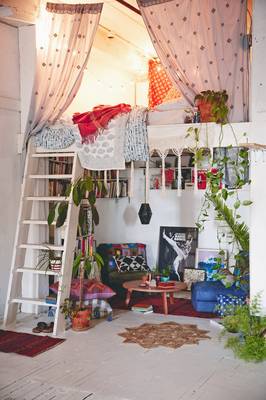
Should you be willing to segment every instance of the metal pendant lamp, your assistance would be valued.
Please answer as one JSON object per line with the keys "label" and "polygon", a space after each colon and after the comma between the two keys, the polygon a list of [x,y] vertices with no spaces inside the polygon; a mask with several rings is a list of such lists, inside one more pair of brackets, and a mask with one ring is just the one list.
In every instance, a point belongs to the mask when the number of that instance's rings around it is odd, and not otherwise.
{"label": "metal pendant lamp", "polygon": [[141,224],[149,224],[152,216],[152,211],[150,206],[148,202],[149,180],[149,159],[146,163],[146,168],[145,187],[145,203],[142,203],[139,210],[138,214],[141,222]]}

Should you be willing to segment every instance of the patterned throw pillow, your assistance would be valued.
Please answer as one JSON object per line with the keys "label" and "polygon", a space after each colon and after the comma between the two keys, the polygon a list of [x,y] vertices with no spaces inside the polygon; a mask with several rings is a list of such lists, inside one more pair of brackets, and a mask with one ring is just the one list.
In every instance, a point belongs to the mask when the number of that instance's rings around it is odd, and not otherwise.
{"label": "patterned throw pillow", "polygon": [[118,271],[122,273],[125,272],[137,272],[141,271],[145,272],[146,271],[150,271],[150,268],[148,267],[144,258],[141,254],[136,256],[122,256],[118,258],[117,259]]}
{"label": "patterned throw pillow", "polygon": [[234,310],[235,306],[240,306],[245,304],[245,298],[243,297],[239,297],[231,295],[222,295],[222,294],[217,296],[217,303],[216,310],[215,310],[218,315],[222,317],[232,313]]}

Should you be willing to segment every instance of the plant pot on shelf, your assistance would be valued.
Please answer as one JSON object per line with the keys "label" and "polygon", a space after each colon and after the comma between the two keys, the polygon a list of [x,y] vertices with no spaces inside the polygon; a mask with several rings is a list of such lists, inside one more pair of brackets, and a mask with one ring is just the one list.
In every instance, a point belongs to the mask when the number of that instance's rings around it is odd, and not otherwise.
{"label": "plant pot on shelf", "polygon": [[91,309],[86,309],[84,310],[77,311],[77,313],[73,316],[71,320],[72,322],[72,329],[75,331],[81,331],[88,330],[90,326]]}
{"label": "plant pot on shelf", "polygon": [[171,279],[170,278],[169,276],[161,276],[160,280],[162,281],[160,282],[167,282]]}
{"label": "plant pot on shelf", "polygon": [[62,262],[62,258],[60,257],[52,259],[50,261],[50,267],[51,271],[58,272],[62,271],[61,270]]}
{"label": "plant pot on shelf", "polygon": [[200,116],[201,122],[211,122],[213,121],[212,110],[212,104],[206,101],[202,100],[198,100],[197,103],[197,107],[198,107],[200,112]]}

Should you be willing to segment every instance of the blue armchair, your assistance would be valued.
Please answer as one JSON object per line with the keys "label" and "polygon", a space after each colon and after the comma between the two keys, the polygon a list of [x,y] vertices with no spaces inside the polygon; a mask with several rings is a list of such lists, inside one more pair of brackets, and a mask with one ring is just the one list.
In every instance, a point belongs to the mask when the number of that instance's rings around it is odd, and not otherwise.
{"label": "blue armchair", "polygon": [[239,288],[234,285],[229,288],[225,287],[222,282],[218,281],[206,281],[202,282],[193,282],[191,289],[191,298],[193,307],[196,311],[201,312],[214,312],[217,305],[217,295],[223,295],[227,296],[229,295],[237,297],[246,297],[248,293],[248,285],[242,286]]}

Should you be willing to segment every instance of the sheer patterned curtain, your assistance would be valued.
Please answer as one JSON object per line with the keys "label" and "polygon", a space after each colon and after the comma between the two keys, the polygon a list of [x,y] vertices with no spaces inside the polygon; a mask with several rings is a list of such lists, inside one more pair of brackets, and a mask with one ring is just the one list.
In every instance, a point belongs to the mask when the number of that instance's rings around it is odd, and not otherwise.
{"label": "sheer patterned curtain", "polygon": [[53,124],[62,114],[67,108],[73,100],[80,86],[82,79],[84,70],[87,64],[90,52],[99,22],[103,4],[63,4],[47,3],[46,8],[36,26],[36,35],[37,55],[36,72],[31,104],[30,108],[26,133],[26,140],[33,134],[38,132],[47,124]]}
{"label": "sheer patterned curtain", "polygon": [[155,0],[137,0],[144,20],[156,51],[161,61],[175,85],[193,105],[195,95],[203,90],[227,90],[229,95],[230,115],[230,121],[247,121],[248,117],[248,47],[246,37],[246,0]]}

